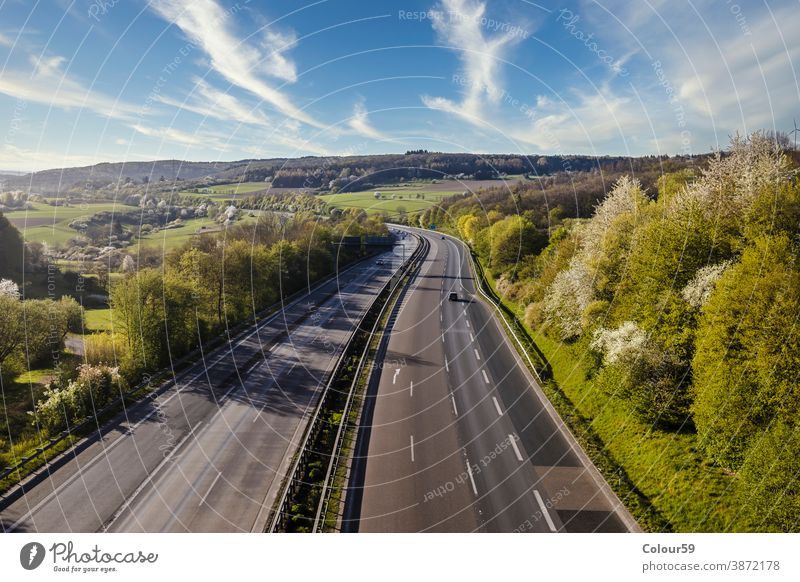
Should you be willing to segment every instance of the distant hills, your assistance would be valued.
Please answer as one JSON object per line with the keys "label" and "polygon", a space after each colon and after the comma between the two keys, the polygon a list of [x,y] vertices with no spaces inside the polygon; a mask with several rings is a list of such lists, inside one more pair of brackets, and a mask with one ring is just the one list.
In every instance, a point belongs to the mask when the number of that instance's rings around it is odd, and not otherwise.
{"label": "distant hills", "polygon": [[270,181],[275,188],[336,189],[340,191],[369,188],[378,184],[407,179],[432,179],[453,176],[476,179],[490,179],[508,175],[546,175],[565,171],[574,172],[623,169],[635,173],[639,167],[652,165],[654,161],[666,160],[669,156],[632,158],[620,157],[514,155],[504,154],[488,155],[428,152],[423,150],[406,153],[362,156],[255,159],[227,162],[192,162],[177,160],[164,160],[141,162],[102,163],[90,166],[47,170],[30,174],[0,173],[0,190],[20,190],[43,195],[71,192],[104,190],[132,182],[138,184],[181,181],[194,185],[205,183],[225,183],[241,181]]}

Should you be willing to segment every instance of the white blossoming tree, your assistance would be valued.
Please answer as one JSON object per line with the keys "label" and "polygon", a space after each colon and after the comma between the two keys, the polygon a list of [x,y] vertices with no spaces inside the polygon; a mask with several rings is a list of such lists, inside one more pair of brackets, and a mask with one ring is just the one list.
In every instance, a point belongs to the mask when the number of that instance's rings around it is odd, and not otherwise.
{"label": "white blossoming tree", "polygon": [[559,273],[555,278],[545,294],[544,304],[545,320],[550,324],[554,324],[559,331],[562,339],[567,340],[577,337],[582,332],[581,319],[583,312],[594,299],[594,295],[592,277],[585,265],[579,257],[574,257],[569,268]]}
{"label": "white blossoming tree", "polygon": [[684,288],[681,293],[684,300],[696,309],[700,309],[708,300],[717,282],[731,263],[730,261],[725,261],[714,265],[708,265],[698,270],[693,278]]}
{"label": "white blossoming tree", "polygon": [[13,281],[9,279],[0,279],[0,296],[4,296],[16,299],[20,299],[20,293],[19,286]]}

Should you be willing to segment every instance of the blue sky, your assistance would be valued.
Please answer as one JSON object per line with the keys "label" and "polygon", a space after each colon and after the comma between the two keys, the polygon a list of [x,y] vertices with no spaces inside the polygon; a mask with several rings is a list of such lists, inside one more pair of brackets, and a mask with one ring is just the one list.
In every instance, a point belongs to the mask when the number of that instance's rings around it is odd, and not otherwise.
{"label": "blue sky", "polygon": [[533,2],[526,0],[357,1],[163,0],[0,0],[0,170],[31,170],[111,161],[174,158],[202,160],[383,153],[422,148],[439,151],[605,155],[703,152],[726,144],[731,133],[768,129],[790,130],[800,113],[798,73],[800,6],[797,0],[773,1],[683,0]]}

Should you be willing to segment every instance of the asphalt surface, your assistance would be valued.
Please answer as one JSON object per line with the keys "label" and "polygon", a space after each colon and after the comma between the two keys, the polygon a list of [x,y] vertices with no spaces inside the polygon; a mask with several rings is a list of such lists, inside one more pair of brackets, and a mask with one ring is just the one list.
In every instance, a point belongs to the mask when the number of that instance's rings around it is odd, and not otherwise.
{"label": "asphalt surface", "polygon": [[[335,361],[365,309],[401,262],[402,250],[398,248],[360,264],[297,300],[275,316],[260,323],[180,374],[173,385],[130,407],[68,454],[61,456],[0,499],[0,525],[4,531],[71,532],[118,531],[131,532],[194,532],[263,531],[288,467]],[[417,240],[410,237],[402,240],[408,257]]]}
{"label": "asphalt surface", "polygon": [[[345,530],[368,532],[612,532],[637,531],[637,526],[558,417],[508,339],[492,307],[478,297],[465,247],[457,240],[418,230],[432,245],[423,267],[391,317],[385,360],[379,370],[380,377],[362,434],[368,434],[365,457],[356,460],[357,491],[347,493],[352,506],[346,513]],[[457,302],[447,299],[451,292],[459,294]]]}

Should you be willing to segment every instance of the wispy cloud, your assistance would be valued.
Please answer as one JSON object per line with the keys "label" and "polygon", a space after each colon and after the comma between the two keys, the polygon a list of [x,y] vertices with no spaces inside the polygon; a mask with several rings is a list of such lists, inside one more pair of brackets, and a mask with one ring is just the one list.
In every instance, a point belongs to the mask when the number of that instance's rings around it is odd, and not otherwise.
{"label": "wispy cloud", "polygon": [[267,30],[262,43],[262,47],[264,50],[264,61],[262,68],[267,75],[294,83],[297,79],[297,73],[295,63],[286,56],[286,53],[296,45],[296,35],[292,32],[284,33]]}
{"label": "wispy cloud", "polygon": [[0,33],[0,46],[10,47],[13,46],[13,41],[7,36],[2,33]]}
{"label": "wispy cloud", "polygon": [[222,150],[227,150],[228,148],[219,136],[213,135],[206,133],[191,133],[180,130],[174,127],[158,127],[158,128],[147,126],[138,123],[130,126],[137,132],[146,136],[156,138],[162,141],[175,143],[192,147],[201,147],[209,149]]}
{"label": "wispy cloud", "polygon": [[531,121],[520,129],[510,129],[508,135],[520,143],[536,147],[543,152],[560,154],[577,153],[594,153],[616,149],[621,153],[630,148],[615,146],[628,140],[638,141],[648,128],[647,112],[641,109],[633,98],[616,94],[607,86],[602,86],[593,93],[576,93],[570,101],[556,101],[543,97],[538,97],[536,109]]}
{"label": "wispy cloud", "polygon": [[26,172],[43,170],[52,168],[65,167],[85,166],[107,161],[120,161],[111,157],[103,157],[96,155],[89,155],[71,154],[60,151],[21,148],[11,144],[0,143],[0,169]]}
{"label": "wispy cloud", "polygon": [[443,97],[422,96],[426,106],[458,115],[473,123],[478,123],[482,117],[486,102],[497,103],[504,94],[500,81],[502,60],[507,49],[522,37],[508,30],[492,34],[481,24],[485,21],[486,3],[469,0],[443,0],[438,9],[431,12],[433,25],[439,36],[442,43],[458,52],[461,61],[464,91],[462,99],[459,103]]}
{"label": "wispy cloud", "polygon": [[65,109],[85,109],[100,115],[118,119],[130,119],[140,112],[140,107],[88,89],[79,81],[63,72],[64,57],[59,56],[37,58],[31,57],[30,61],[34,72],[5,69],[0,76],[0,93],[19,99]]}
{"label": "wispy cloud", "polygon": [[192,93],[184,102],[164,96],[157,97],[158,101],[167,105],[192,112],[202,116],[224,121],[229,121],[266,127],[270,126],[270,119],[258,109],[245,104],[230,93],[222,91],[212,86],[203,79],[196,78]]}
{"label": "wispy cloud", "polygon": [[285,80],[292,80],[297,76],[293,66],[284,53],[294,44],[286,41],[288,37],[274,32],[265,35],[260,48],[242,42],[238,35],[234,33],[231,15],[214,0],[195,0],[189,3],[176,0],[154,0],[150,5],[161,17],[179,27],[188,38],[199,46],[208,56],[213,69],[231,83],[255,95],[272,106],[282,114],[308,125],[320,128],[324,125],[296,105],[291,97],[273,86],[258,75],[259,72]]}
{"label": "wispy cloud", "polygon": [[348,124],[350,128],[360,135],[373,139],[380,140],[386,139],[386,135],[381,132],[370,124],[368,117],[368,112],[363,102],[357,102],[354,107],[353,116],[349,119]]}
{"label": "wispy cloud", "polygon": [[683,140],[691,139],[697,151],[726,143],[729,135],[735,131],[748,132],[764,128],[790,130],[800,97],[800,71],[795,64],[800,60],[800,46],[794,39],[800,20],[796,2],[752,3],[722,3],[706,0],[687,4],[686,9],[676,10],[670,0],[652,0],[646,3],[632,3],[625,0],[606,0],[600,9],[596,3],[584,2],[586,16],[597,30],[617,46],[626,46],[639,51],[634,64],[643,65],[637,72],[637,88],[644,96],[659,143],[675,143],[675,135],[683,132]]}

